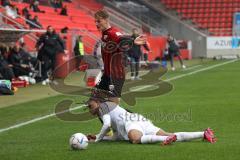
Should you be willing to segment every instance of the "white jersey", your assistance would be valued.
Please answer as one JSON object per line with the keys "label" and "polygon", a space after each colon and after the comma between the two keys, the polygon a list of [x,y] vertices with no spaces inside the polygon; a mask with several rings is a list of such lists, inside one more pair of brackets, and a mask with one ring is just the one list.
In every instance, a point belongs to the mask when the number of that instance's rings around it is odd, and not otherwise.
{"label": "white jersey", "polygon": [[111,127],[113,130],[115,134],[116,132],[117,139],[121,140],[125,140],[127,138],[127,134],[125,128],[126,121],[125,120],[125,115],[130,113],[125,110],[126,109],[119,107],[121,106],[114,104],[116,103],[108,102],[104,102],[106,103],[102,103],[100,107],[100,117],[101,119],[104,114],[108,114],[110,115],[111,123]]}
{"label": "white jersey", "polygon": [[[115,135],[118,140],[128,140],[128,132],[132,129],[136,129],[140,131],[144,134],[148,134],[149,132],[144,130],[146,130],[146,129],[152,132],[157,132],[159,129],[152,124],[150,120],[139,114],[135,113],[131,113],[126,110],[118,105],[114,104],[116,103],[109,102],[105,102],[100,105],[100,119],[101,117],[102,119],[103,115],[108,114],[110,117],[111,123],[111,127],[116,135]],[[150,133],[153,134],[155,133]]]}

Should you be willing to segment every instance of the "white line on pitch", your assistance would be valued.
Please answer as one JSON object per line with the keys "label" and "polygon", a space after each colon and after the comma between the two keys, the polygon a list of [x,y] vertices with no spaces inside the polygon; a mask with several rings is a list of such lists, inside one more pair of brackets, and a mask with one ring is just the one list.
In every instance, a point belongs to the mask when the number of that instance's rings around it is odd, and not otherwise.
{"label": "white line on pitch", "polygon": [[197,66],[192,66],[188,67],[185,69],[182,70],[184,71],[190,70],[203,66],[201,65],[195,65]]}
{"label": "white line on pitch", "polygon": [[[173,77],[165,80],[166,81],[170,81],[182,78],[188,76],[204,71],[208,70],[221,66],[231,63],[238,61],[236,60],[232,60],[230,61],[229,61],[218,64],[204,68],[188,73]],[[35,118],[31,120],[14,125],[6,128],[0,129],[0,133],[6,132],[6,131],[17,128],[30,124],[37,122],[41,120],[42,120],[55,116],[56,114],[56,113],[51,113],[53,114],[46,115],[41,117]],[[144,87],[140,87],[134,90],[135,91],[137,91],[148,88],[150,86],[142,86]],[[81,106],[74,107],[69,110],[71,111],[76,110],[81,108],[85,105],[81,105]],[[68,112],[68,110],[58,113],[57,114],[62,114],[63,113]],[[161,83],[160,81],[159,83]],[[158,84],[157,82],[156,84]]]}
{"label": "white line on pitch", "polygon": [[[238,59],[234,59],[236,60],[233,60],[221,63],[207,67],[199,69],[200,70],[197,70],[187,73],[172,77],[167,79],[151,85],[152,87],[152,85],[156,85],[163,82],[163,81],[167,81],[167,82],[178,79],[188,76],[204,71],[208,70],[221,66],[231,63],[238,61]],[[148,86],[144,86],[140,87],[133,90],[136,91],[142,90],[150,87]]]}
{"label": "white line on pitch", "polygon": [[13,129],[21,127],[35,122],[49,118],[55,116],[59,114],[65,113],[69,111],[73,111],[81,108],[85,106],[86,105],[83,105],[79,106],[71,108],[68,110],[63,111],[58,113],[54,113],[47,115],[41,117],[35,118],[31,120],[24,122],[11,126],[7,128],[0,129],[0,133]]}

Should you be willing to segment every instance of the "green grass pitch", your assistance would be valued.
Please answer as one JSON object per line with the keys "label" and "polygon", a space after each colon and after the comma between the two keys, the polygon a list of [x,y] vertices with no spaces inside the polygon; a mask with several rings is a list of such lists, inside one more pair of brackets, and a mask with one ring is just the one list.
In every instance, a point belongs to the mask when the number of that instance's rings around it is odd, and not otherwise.
{"label": "green grass pitch", "polygon": [[[126,142],[107,142],[93,143],[89,144],[88,149],[83,151],[72,151],[69,146],[68,142],[71,135],[78,132],[86,134],[91,133],[96,133],[100,130],[101,126],[100,122],[96,119],[84,122],[69,122],[63,121],[54,116],[40,121],[6,131],[0,133],[0,160],[41,160],[45,159],[56,160],[74,160],[78,159],[89,160],[136,159],[141,160],[172,159],[185,160],[199,159],[220,160],[240,160],[240,143],[239,139],[240,127],[239,123],[240,107],[240,61],[231,63],[177,79],[170,82],[174,87],[174,90],[164,95],[150,98],[139,98],[136,105],[128,108],[135,112],[151,116],[154,124],[165,130],[170,132],[193,131],[198,131],[210,127],[214,130],[218,139],[217,143],[212,144],[198,140],[190,142],[177,142],[171,145],[162,147],[160,144],[151,144],[137,145]],[[87,97],[82,97],[66,95],[57,95],[36,100],[0,108],[0,129],[6,128],[39,117],[53,113],[55,104],[64,99],[73,99],[77,102],[80,102]],[[199,62],[193,65],[202,65],[188,70],[179,70],[167,73],[163,78],[166,79],[188,73],[224,62],[221,61],[211,61],[207,62]],[[157,113],[172,114],[185,114],[189,117],[185,119],[164,118],[159,116]],[[0,97],[2,104],[8,98],[6,97]],[[73,104],[74,107],[80,104]],[[81,112],[81,109],[74,112]]]}

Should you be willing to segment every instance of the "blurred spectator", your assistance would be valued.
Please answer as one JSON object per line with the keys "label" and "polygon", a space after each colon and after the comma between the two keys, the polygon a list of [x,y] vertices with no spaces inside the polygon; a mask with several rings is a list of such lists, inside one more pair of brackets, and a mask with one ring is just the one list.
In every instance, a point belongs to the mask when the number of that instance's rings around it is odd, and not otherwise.
{"label": "blurred spectator", "polygon": [[10,53],[11,51],[9,58],[9,63],[13,65],[13,70],[16,77],[25,75],[28,76],[31,71],[31,69],[29,65],[23,63],[23,60],[20,53],[20,46],[16,45],[11,49]]}
{"label": "blurred spectator", "polygon": [[52,0],[51,3],[52,7],[55,8],[56,12],[58,8],[62,8],[62,1],[60,0]]}
{"label": "blurred spectator", "polygon": [[39,2],[37,0],[33,1],[31,4],[30,2],[30,7],[29,8],[34,12],[46,13],[44,12],[46,11],[41,11],[39,7]]}
{"label": "blurred spectator", "polygon": [[23,3],[23,0],[13,0],[19,3]]}
{"label": "blurred spectator", "polygon": [[10,0],[2,0],[1,3],[2,6],[7,7],[5,6],[10,6],[11,5]]}
{"label": "blurred spectator", "polygon": [[9,64],[5,57],[1,54],[0,55],[0,73],[2,77],[2,79],[10,80],[11,81],[14,77],[15,79],[15,76],[13,70],[13,65]]}
{"label": "blurred spectator", "polygon": [[20,14],[19,10],[17,6],[13,5],[13,7],[12,5],[13,9],[17,14],[17,15],[21,15]]}
{"label": "blurred spectator", "polygon": [[58,8],[62,8],[63,7],[62,2],[62,0],[55,0],[55,2]]}
{"label": "blurred spectator", "polygon": [[62,9],[60,13],[60,15],[63,15],[68,16],[67,10],[67,6],[65,5]]}
{"label": "blurred spectator", "polygon": [[167,40],[168,44],[167,42],[168,46],[168,52],[170,59],[171,68],[174,72],[175,68],[173,64],[174,60],[174,57],[178,57],[180,63],[182,67],[182,68],[186,68],[186,67],[183,63],[182,59],[180,55],[180,52],[178,44],[175,38],[169,34]]}
{"label": "blurred spectator", "polygon": [[76,67],[78,69],[82,60],[84,56],[84,45],[82,40],[82,36],[80,35],[79,35],[76,40],[75,44],[74,49],[75,56],[77,60]]}
{"label": "blurred spectator", "polygon": [[34,18],[32,18],[32,17],[29,13],[26,18],[26,24],[28,24],[31,29],[37,28],[38,29],[42,29],[43,28],[38,19],[38,16],[34,16]]}
{"label": "blurred spectator", "polygon": [[5,7],[6,11],[6,15],[14,19],[18,17],[18,11],[16,7],[11,5],[9,5]]}
{"label": "blurred spectator", "polygon": [[6,46],[5,46],[1,44],[0,45],[0,73],[2,77],[2,79],[10,80],[11,81],[15,76],[13,70],[13,65],[9,64],[7,58],[8,58],[7,55],[7,50]]}
{"label": "blurred spectator", "polygon": [[26,15],[26,19],[25,23],[29,25],[30,29],[32,24],[33,26],[32,21],[32,16],[33,15],[30,14]]}
{"label": "blurred spectator", "polygon": [[67,27],[65,27],[61,29],[61,33],[63,34],[61,34],[65,45],[66,45],[67,39],[67,35],[69,28]]}
{"label": "blurred spectator", "polygon": [[[128,55],[130,59],[131,76],[131,80],[138,80],[140,79],[139,74],[139,70],[141,55],[142,57],[141,45],[133,44],[131,48],[129,49],[128,54]],[[132,36],[131,36],[134,41],[139,35],[139,33],[138,29],[134,28],[132,31]],[[142,46],[144,47],[144,48],[149,51],[149,49],[147,45],[146,44]]]}
{"label": "blurred spectator", "polygon": [[52,26],[48,26],[47,28],[47,32],[40,37],[36,45],[36,49],[39,51],[38,54],[38,61],[39,59],[42,63],[42,84],[45,85],[49,80],[48,74],[49,70],[50,70],[54,71],[55,67],[56,55],[58,53],[63,53],[65,50],[65,46],[63,41],[58,34],[57,34]]}
{"label": "blurred spectator", "polygon": [[25,64],[29,65],[31,67],[35,66],[37,62],[37,61],[36,57],[33,57],[26,49],[25,43],[20,43],[19,47],[20,45],[19,53],[22,59],[22,63]]}
{"label": "blurred spectator", "polygon": [[68,2],[71,3],[73,1],[71,0],[64,0],[64,2]]}
{"label": "blurred spectator", "polygon": [[29,7],[24,7],[22,10],[22,14],[25,18],[30,14],[28,8]]}
{"label": "blurred spectator", "polygon": [[61,29],[61,33],[67,34],[66,33],[68,32],[69,28],[67,27],[65,27]]}
{"label": "blurred spectator", "polygon": [[9,51],[8,47],[4,44],[0,43],[0,51],[2,55],[3,55]]}
{"label": "blurred spectator", "polygon": [[[162,61],[162,67],[167,68],[167,61],[169,57],[168,50],[167,48],[163,50]],[[159,61],[162,59],[159,57],[160,60]]]}
{"label": "blurred spectator", "polygon": [[32,24],[30,24],[30,28],[39,28],[39,29],[43,28],[38,19],[38,17],[36,14],[32,20],[30,20],[34,23]]}
{"label": "blurred spectator", "polygon": [[188,41],[182,40],[180,41],[178,41],[179,47],[179,49],[187,49],[188,47]]}

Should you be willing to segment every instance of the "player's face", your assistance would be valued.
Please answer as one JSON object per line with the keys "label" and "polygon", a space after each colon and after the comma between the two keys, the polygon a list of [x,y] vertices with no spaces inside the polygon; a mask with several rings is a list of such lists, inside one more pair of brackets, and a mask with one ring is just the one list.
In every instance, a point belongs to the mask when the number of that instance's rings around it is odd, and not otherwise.
{"label": "player's face", "polygon": [[106,19],[101,18],[99,17],[100,18],[95,18],[95,22],[96,26],[99,31],[103,31],[107,29],[108,24],[108,20]]}
{"label": "player's face", "polygon": [[93,101],[91,101],[88,103],[89,111],[92,115],[96,115],[98,112],[99,104],[95,101],[91,100]]}

